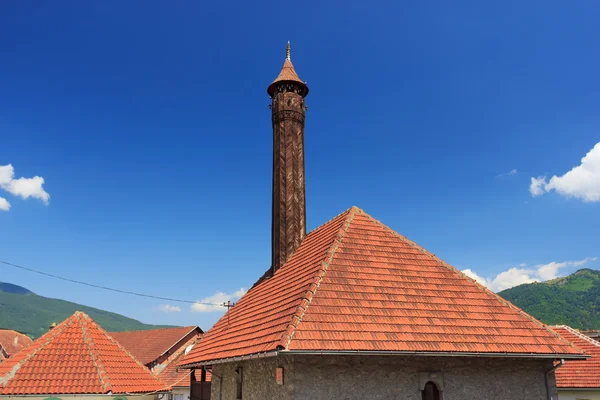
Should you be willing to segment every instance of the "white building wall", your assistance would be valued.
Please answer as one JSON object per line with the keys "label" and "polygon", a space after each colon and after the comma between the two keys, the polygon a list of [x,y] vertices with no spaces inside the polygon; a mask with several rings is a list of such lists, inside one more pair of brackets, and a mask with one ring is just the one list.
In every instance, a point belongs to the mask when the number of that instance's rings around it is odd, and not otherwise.
{"label": "white building wall", "polygon": [[174,400],[189,400],[190,398],[190,388],[188,387],[176,387],[172,389],[173,399]]}

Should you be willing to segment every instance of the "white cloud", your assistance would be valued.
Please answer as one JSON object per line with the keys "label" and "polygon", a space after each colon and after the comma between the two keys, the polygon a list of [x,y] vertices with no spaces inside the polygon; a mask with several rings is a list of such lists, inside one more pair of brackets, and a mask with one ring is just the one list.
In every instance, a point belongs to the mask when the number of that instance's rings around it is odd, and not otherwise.
{"label": "white cloud", "polygon": [[489,286],[489,283],[487,279],[480,276],[470,269],[466,269],[462,271],[464,274],[475,280],[481,284],[487,287]]}
{"label": "white cloud", "polygon": [[11,206],[9,202],[4,198],[0,197],[0,211],[9,211]]}
{"label": "white cloud", "polygon": [[43,188],[45,181],[43,177],[37,176],[30,178],[14,178],[14,167],[10,164],[4,166],[0,166],[0,188],[10,193],[23,199],[34,198],[41,200],[44,204],[48,204],[50,196]]}
{"label": "white cloud", "polygon": [[537,280],[531,276],[535,271],[514,267],[506,271],[501,272],[494,278],[490,280],[490,284],[489,288],[497,292],[506,289],[526,283],[531,283]]}
{"label": "white cloud", "polygon": [[600,141],[581,159],[581,164],[573,168],[561,176],[553,176],[548,182],[545,177],[531,178],[530,193],[535,197],[547,192],[554,190],[558,193],[564,196],[577,198],[587,202],[600,202]]}
{"label": "white cloud", "polygon": [[37,176],[30,178],[20,178],[13,180],[10,184],[1,187],[12,194],[20,197],[26,199],[30,197],[38,199],[47,204],[49,200],[50,196],[43,188],[44,178]]}
{"label": "white cloud", "polygon": [[14,170],[13,165],[9,164],[5,166],[0,166],[0,185],[7,184],[11,182],[14,176]]}
{"label": "white cloud", "polygon": [[546,176],[536,178],[532,177],[530,185],[529,190],[533,198],[541,195],[544,194],[544,187],[546,184]]}
{"label": "white cloud", "polygon": [[[241,288],[240,289],[232,293],[217,292],[213,295],[198,301],[198,302],[191,305],[191,311],[196,312],[215,312],[220,311],[224,312],[228,309],[220,305],[228,302],[229,301],[233,302],[243,296],[248,290]],[[201,304],[203,303],[210,303],[208,304]],[[209,305],[211,304],[218,304],[216,305]]]}
{"label": "white cloud", "polygon": [[501,291],[512,287],[527,283],[550,280],[560,276],[560,269],[567,267],[580,267],[590,262],[596,261],[598,257],[589,257],[581,260],[558,262],[551,262],[547,264],[536,265],[526,269],[526,264],[521,264],[517,267],[513,267],[494,276],[486,278],[479,275],[470,269],[466,269],[462,271],[466,275],[474,279],[495,292]]}
{"label": "white cloud", "polygon": [[174,312],[181,312],[181,308],[178,306],[174,306],[166,304],[164,304],[159,306],[159,310],[163,312],[169,313]]}
{"label": "white cloud", "polygon": [[501,178],[509,176],[513,176],[517,174],[518,173],[517,169],[513,169],[507,172],[503,173],[502,173],[496,176],[497,178]]}

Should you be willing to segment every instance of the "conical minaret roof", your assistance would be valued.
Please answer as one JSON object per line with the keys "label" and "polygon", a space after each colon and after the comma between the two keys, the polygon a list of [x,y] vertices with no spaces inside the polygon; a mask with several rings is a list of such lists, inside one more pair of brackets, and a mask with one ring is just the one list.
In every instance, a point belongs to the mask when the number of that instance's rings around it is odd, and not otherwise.
{"label": "conical minaret roof", "polygon": [[291,60],[290,42],[288,40],[286,51],[286,58],[284,62],[283,66],[279,74],[275,80],[268,87],[267,91],[270,96],[273,96],[275,89],[277,83],[282,82],[297,82],[301,84],[304,88],[304,97],[308,92],[308,87],[305,82],[302,81],[296,72],[292,63]]}

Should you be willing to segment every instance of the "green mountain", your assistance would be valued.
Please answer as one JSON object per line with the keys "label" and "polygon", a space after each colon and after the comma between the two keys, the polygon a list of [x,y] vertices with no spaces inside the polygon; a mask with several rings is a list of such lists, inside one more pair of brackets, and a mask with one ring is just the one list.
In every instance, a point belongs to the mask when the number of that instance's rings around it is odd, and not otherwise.
{"label": "green mountain", "polygon": [[82,311],[86,313],[107,331],[123,331],[153,329],[166,326],[150,325],[122,315],[62,300],[43,297],[36,294],[23,287],[8,283],[0,282],[0,328],[13,329],[27,334],[35,338],[46,332],[53,322],[59,323],[77,311]]}
{"label": "green mountain", "polygon": [[600,329],[600,271],[588,269],[582,269],[569,276],[538,283],[525,284],[499,292],[498,294],[546,324],[556,325],[565,324],[577,329]]}

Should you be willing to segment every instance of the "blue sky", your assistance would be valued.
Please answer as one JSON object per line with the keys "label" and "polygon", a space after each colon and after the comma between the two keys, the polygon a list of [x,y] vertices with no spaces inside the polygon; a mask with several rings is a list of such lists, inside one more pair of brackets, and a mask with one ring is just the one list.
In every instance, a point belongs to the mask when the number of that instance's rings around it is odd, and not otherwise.
{"label": "blue sky", "polygon": [[[0,212],[0,259],[72,278],[144,293],[195,300],[248,288],[270,265],[271,127],[266,88],[282,67],[287,39],[292,42],[292,59],[297,71],[310,87],[305,137],[308,229],[312,229],[354,204],[462,270],[468,269],[494,288],[571,272],[583,266],[600,269],[600,232],[600,145],[600,88],[597,31],[600,7],[595,1],[420,2],[314,2],[134,2],[18,1],[0,6],[0,166],[13,166],[0,171],[0,196],[11,208]],[[197,324],[206,329],[221,315],[217,312],[193,312],[183,303],[179,312],[160,311],[178,304],[125,296],[79,286],[0,266],[0,280],[25,286],[38,293],[118,312],[151,323]]]}

